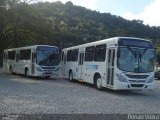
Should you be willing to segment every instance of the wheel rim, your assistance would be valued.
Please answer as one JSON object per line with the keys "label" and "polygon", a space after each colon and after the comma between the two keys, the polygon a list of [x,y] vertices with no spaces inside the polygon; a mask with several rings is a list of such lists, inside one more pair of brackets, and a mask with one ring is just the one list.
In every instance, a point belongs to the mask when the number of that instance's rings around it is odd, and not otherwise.
{"label": "wheel rim", "polygon": [[102,88],[102,82],[101,78],[98,78],[97,81],[97,88],[100,89]]}

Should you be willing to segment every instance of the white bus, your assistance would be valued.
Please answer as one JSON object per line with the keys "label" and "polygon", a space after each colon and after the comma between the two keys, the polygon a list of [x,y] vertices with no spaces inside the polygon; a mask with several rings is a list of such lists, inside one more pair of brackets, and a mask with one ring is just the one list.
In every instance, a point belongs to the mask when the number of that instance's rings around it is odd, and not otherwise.
{"label": "white bus", "polygon": [[63,49],[62,53],[61,62],[61,71],[63,78],[67,78],[71,81],[75,80],[87,82],[95,85],[97,89],[101,89],[104,87],[116,90],[122,90],[149,89],[153,89],[154,81],[154,50],[152,42],[148,40],[138,38],[128,37],[116,37],[99,41],[81,45]]}
{"label": "white bus", "polygon": [[52,74],[54,69],[59,65],[59,50],[58,48],[54,46],[44,45],[35,45],[33,46],[29,46],[17,48],[8,49],[4,50],[3,59],[3,69],[4,71],[12,74],[14,73],[19,74],[23,74],[26,76],[48,77]]}

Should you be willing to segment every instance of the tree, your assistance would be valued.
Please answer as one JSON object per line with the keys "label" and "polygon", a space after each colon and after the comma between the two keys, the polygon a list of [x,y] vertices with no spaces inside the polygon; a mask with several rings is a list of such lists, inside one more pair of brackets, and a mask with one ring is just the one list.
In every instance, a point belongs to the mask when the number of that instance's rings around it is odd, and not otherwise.
{"label": "tree", "polygon": [[[111,37],[120,36],[128,36],[144,38],[152,40],[156,46],[156,47],[160,47],[160,27],[152,27],[143,24],[143,21],[137,20],[130,21],[126,20],[119,16],[112,15],[109,13],[102,13],[95,11],[89,10],[84,7],[78,6],[73,5],[73,3],[69,1],[64,4],[59,1],[51,3],[47,2],[41,3],[43,2],[35,2],[38,0],[1,0],[0,3],[0,19],[1,20],[0,25],[0,53],[2,56],[3,49],[22,46],[37,44],[47,44],[67,47],[95,41]],[[6,5],[9,5],[8,9],[6,9]]]}

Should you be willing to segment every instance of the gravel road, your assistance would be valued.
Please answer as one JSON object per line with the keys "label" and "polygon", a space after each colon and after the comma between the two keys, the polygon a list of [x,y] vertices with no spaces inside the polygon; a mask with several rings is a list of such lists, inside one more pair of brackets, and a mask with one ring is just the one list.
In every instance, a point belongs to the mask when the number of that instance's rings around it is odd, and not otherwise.
{"label": "gravel road", "polygon": [[60,114],[84,113],[91,114],[99,113],[110,114],[129,114],[138,113],[142,114],[151,113],[160,113],[160,80],[155,81],[155,89],[152,91],[145,90],[143,91],[115,91],[107,89],[103,91],[96,90],[92,85],[76,82],[72,83],[66,80],[61,79],[57,80],[50,80],[34,78],[28,78],[18,75],[10,75],[3,72],[0,67],[0,113],[6,113],[13,114],[11,113],[19,114],[23,113],[24,114],[29,114],[34,113],[41,114],[45,113]]}

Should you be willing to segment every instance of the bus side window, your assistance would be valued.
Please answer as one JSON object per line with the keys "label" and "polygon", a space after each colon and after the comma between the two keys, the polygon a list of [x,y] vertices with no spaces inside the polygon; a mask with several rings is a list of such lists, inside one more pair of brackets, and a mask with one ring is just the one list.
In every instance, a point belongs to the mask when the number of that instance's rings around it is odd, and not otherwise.
{"label": "bus side window", "polygon": [[101,44],[103,45],[98,45],[96,46],[94,60],[97,61],[101,62],[105,61],[106,55],[106,44]]}
{"label": "bus side window", "polygon": [[72,50],[68,50],[67,53],[67,61],[72,61]]}
{"label": "bus side window", "polygon": [[85,61],[93,61],[94,59],[95,50],[95,46],[90,46],[92,47],[87,47],[85,53]]}
{"label": "bus side window", "polygon": [[8,59],[13,60],[15,60],[16,54],[16,52],[14,51],[9,51],[8,54]]}
{"label": "bus side window", "polygon": [[108,58],[108,66],[111,66],[111,58],[110,60],[111,56],[111,49],[109,49]]}
{"label": "bus side window", "polygon": [[113,49],[113,55],[112,66],[114,66],[115,54],[115,49]]}
{"label": "bus side window", "polygon": [[83,65],[84,61],[84,53],[82,53],[84,52],[80,53],[79,64],[79,65]]}
{"label": "bus side window", "polygon": [[77,61],[78,59],[78,49],[74,49],[72,52],[72,61]]}
{"label": "bus side window", "polygon": [[18,59],[23,60],[30,60],[31,53],[31,49],[28,49],[24,50],[20,50],[20,58]]}

